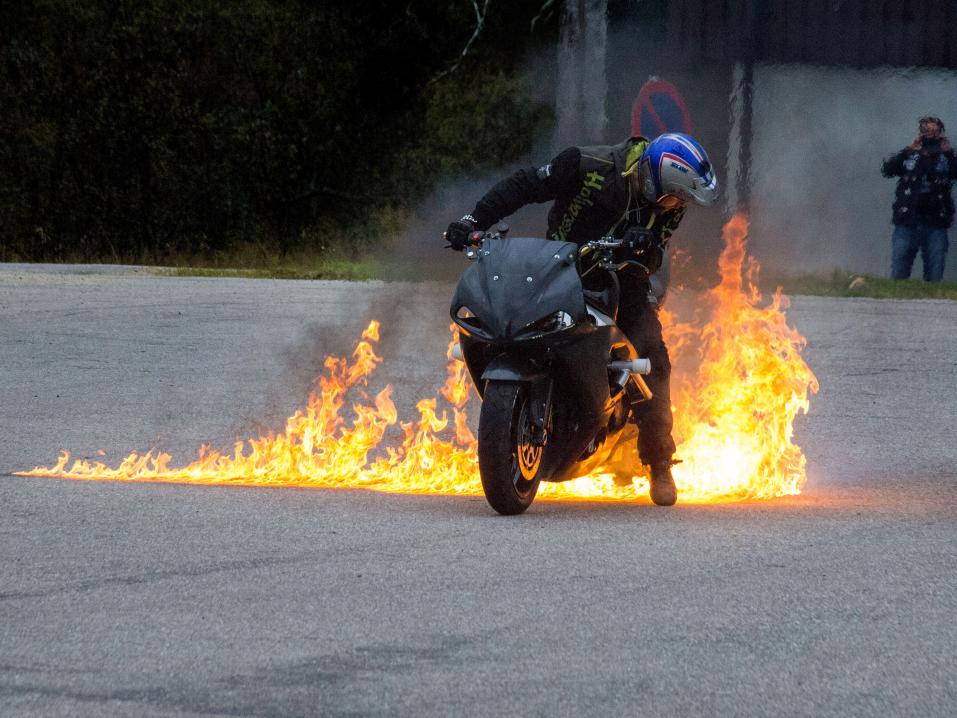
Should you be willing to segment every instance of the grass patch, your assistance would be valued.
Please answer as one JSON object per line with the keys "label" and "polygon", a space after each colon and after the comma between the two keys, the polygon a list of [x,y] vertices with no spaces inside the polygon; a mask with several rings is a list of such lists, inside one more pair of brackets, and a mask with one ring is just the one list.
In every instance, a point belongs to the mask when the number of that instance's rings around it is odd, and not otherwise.
{"label": "grass patch", "polygon": [[298,262],[294,261],[279,263],[273,266],[265,266],[246,268],[190,266],[173,267],[170,272],[173,276],[186,277],[221,277],[322,280],[351,280],[358,281],[376,278],[379,274],[377,265],[371,261],[362,259],[320,259]]}
{"label": "grass patch", "polygon": [[900,280],[851,273],[843,271],[835,271],[828,275],[805,275],[793,277],[770,275],[761,279],[762,289],[772,290],[778,286],[782,287],[785,294],[793,295],[797,294],[840,297],[861,297],[891,299],[940,299],[957,300],[957,282],[927,282],[918,279]]}
{"label": "grass patch", "polygon": [[236,241],[227,249],[213,252],[186,254],[169,258],[173,276],[200,277],[229,277],[316,280],[350,280],[357,281],[384,278],[388,270],[381,257],[370,256],[370,248],[392,240],[409,224],[409,214],[404,210],[384,207],[350,226],[342,226],[329,219],[303,231],[294,246],[283,248],[277,242],[268,240]]}

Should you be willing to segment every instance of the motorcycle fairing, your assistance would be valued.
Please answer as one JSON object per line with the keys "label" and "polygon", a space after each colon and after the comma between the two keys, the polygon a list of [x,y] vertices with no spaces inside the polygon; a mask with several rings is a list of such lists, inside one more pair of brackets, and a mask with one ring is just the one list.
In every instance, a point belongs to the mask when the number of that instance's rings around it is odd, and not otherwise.
{"label": "motorcycle fairing", "polygon": [[616,274],[603,272],[596,274],[592,274],[583,280],[584,294],[585,301],[589,308],[593,308],[606,315],[610,316],[613,322],[617,320],[617,316],[620,300],[620,283]]}
{"label": "motorcycle fairing", "polygon": [[591,327],[589,331],[580,333],[554,353],[553,374],[556,378],[555,391],[567,392],[568,401],[564,404],[572,411],[569,417],[559,417],[556,424],[566,432],[562,439],[547,447],[543,457],[548,481],[563,481],[577,476],[577,461],[600,428],[608,422],[607,409],[609,405],[609,390],[607,368],[607,355],[611,329],[607,327]]}
{"label": "motorcycle fairing", "polygon": [[533,382],[544,378],[548,375],[541,368],[537,367],[530,361],[505,354],[500,354],[488,363],[481,374],[481,379],[485,381],[492,380]]}
{"label": "motorcycle fairing", "polygon": [[461,308],[466,307],[475,315],[475,326],[470,326],[472,331],[488,341],[509,342],[520,340],[525,329],[531,324],[558,312],[566,312],[575,324],[585,319],[585,306],[581,282],[576,266],[577,244],[533,238],[507,238],[485,242],[479,250],[477,260],[464,272],[453,297],[450,313],[454,319]]}
{"label": "motorcycle fairing", "polygon": [[[460,341],[466,365],[479,395],[483,397],[486,380],[492,378],[521,381],[532,384],[549,375],[554,379],[554,391],[563,393],[562,406],[568,407],[570,414],[556,419],[556,429],[563,434],[545,447],[541,472],[543,481],[563,481],[578,475],[577,461],[599,428],[607,422],[610,396],[607,369],[608,348],[613,327],[596,325],[586,321],[568,331],[545,337],[534,344],[528,353],[523,352],[521,343],[513,344],[507,352],[475,336],[460,334]],[[542,354],[542,342],[553,350]],[[489,369],[503,374],[493,377],[488,375]]]}

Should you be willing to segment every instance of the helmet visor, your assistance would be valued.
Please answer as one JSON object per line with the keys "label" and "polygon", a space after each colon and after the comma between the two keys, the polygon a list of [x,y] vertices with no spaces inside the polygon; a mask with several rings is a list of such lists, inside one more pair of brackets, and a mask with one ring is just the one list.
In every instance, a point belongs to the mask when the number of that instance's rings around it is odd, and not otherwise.
{"label": "helmet visor", "polygon": [[682,208],[685,204],[685,200],[677,195],[673,194],[666,194],[659,196],[656,200],[656,206],[662,211],[671,211]]}

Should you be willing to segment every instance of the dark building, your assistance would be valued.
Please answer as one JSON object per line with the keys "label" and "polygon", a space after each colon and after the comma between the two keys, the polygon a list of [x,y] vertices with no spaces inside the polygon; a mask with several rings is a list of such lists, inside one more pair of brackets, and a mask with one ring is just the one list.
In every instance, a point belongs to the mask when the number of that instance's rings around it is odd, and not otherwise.
{"label": "dark building", "polygon": [[879,66],[913,66],[957,68],[957,2],[946,0],[672,0],[666,3],[667,33],[671,43],[690,55],[716,60],[824,64],[863,68]]}

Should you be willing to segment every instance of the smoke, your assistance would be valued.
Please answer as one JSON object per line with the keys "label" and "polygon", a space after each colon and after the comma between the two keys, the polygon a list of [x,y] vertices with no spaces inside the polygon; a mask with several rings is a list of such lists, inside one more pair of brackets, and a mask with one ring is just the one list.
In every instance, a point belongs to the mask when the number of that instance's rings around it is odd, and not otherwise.
{"label": "smoke", "polygon": [[[938,69],[888,68],[861,70],[837,66],[759,64],[754,67],[750,157],[751,231],[749,250],[767,269],[793,275],[836,269],[887,276],[890,263],[891,210],[896,182],[880,175],[881,160],[910,143],[916,134],[918,117],[927,114],[939,115],[957,137],[957,97],[952,90],[957,73]],[[693,132],[708,151],[725,192],[731,192],[739,139],[732,136],[733,67],[730,63],[689,58],[669,45],[665,29],[638,16],[610,27],[607,43],[608,111],[608,141],[617,141],[629,131],[630,104],[643,84],[653,75],[672,82],[682,93],[692,116]],[[671,244],[692,259],[683,274],[711,276],[720,248],[720,227],[728,215],[716,210],[691,207]],[[944,279],[957,280],[957,262],[950,260]],[[914,276],[920,276],[920,259],[915,263]]]}
{"label": "smoke", "polygon": [[[443,234],[449,223],[460,218],[471,211],[477,202],[493,185],[521,167],[540,166],[555,154],[555,135],[550,127],[534,140],[528,154],[508,165],[445,178],[437,184],[430,195],[417,206],[405,224],[405,229],[379,247],[373,255],[381,276],[390,280],[436,280],[446,282],[456,281],[468,263],[462,254],[444,248]],[[524,63],[521,77],[524,94],[530,104],[555,107],[556,88],[559,60],[555,48],[530,52]],[[510,230],[510,236],[544,236],[548,205],[531,205],[520,210],[505,220]]]}
{"label": "smoke", "polygon": [[[661,69],[668,54],[654,44],[661,41],[654,31],[629,23],[608,26],[604,21],[607,15],[607,0],[586,0],[563,4],[561,40],[557,47],[534,51],[527,57],[522,74],[529,102],[552,105],[556,126],[537,138],[527,155],[512,165],[443,181],[416,209],[406,231],[393,239],[378,257],[387,264],[383,276],[393,279],[422,279],[455,280],[466,266],[462,255],[442,249],[441,235],[450,221],[463,217],[494,184],[519,167],[542,166],[568,145],[615,144],[629,136],[631,104],[644,81]],[[548,204],[526,206],[506,219],[511,236],[544,236]],[[720,248],[720,213],[711,213],[715,217],[703,232],[695,225],[699,218],[685,221],[692,226],[688,235],[707,238],[711,245],[705,254],[715,258]],[[692,73],[686,69],[677,75],[702,87],[703,106],[715,100],[714,72]],[[722,104],[726,99],[719,92],[715,101]],[[713,133],[717,138],[725,135],[722,131]]]}
{"label": "smoke", "polygon": [[263,435],[281,429],[287,418],[304,405],[307,396],[318,389],[317,378],[324,374],[327,356],[349,357],[359,337],[370,321],[377,320],[380,325],[380,339],[376,346],[376,352],[386,360],[375,373],[369,390],[377,391],[387,384],[400,388],[393,397],[404,416],[414,416],[414,402],[419,398],[434,395],[436,375],[440,375],[446,363],[446,346],[448,339],[448,310],[450,294],[447,285],[434,282],[373,282],[357,286],[344,282],[325,284],[315,304],[325,310],[318,318],[304,326],[298,339],[279,351],[274,380],[250,387],[256,395],[249,404],[256,409],[238,418],[226,438]]}
{"label": "smoke", "polygon": [[606,125],[606,69],[608,0],[579,0],[579,2],[565,2],[562,15],[555,114],[557,118],[556,137],[558,144],[602,144]]}
{"label": "smoke", "polygon": [[[890,212],[895,183],[879,174],[883,158],[909,144],[916,132],[916,119],[925,113],[941,116],[957,134],[957,95],[949,91],[956,74],[948,71],[882,68],[863,70],[832,66],[758,64],[754,67],[750,149],[751,251],[767,270],[794,275],[836,269],[886,276],[890,260]],[[670,45],[662,24],[646,21],[639,14],[611,23],[605,32],[585,32],[580,21],[595,23],[604,3],[596,1],[564,14],[560,46],[529,54],[525,74],[531,102],[552,102],[558,121],[554,130],[539,137],[528,154],[513,165],[445,180],[416,210],[407,230],[379,252],[388,278],[455,280],[466,266],[460,254],[442,249],[441,235],[448,223],[470,211],[479,197],[518,166],[541,166],[567,145],[593,142],[586,128],[604,126],[601,143],[616,143],[631,134],[631,106],[642,85],[654,76],[677,85],[690,111],[694,134],[707,149],[725,192],[731,192],[740,147],[731,123],[734,77],[731,63],[693,60]],[[691,207],[671,244],[687,258],[677,279],[714,278],[722,225],[729,215],[718,208]],[[544,233],[547,204],[524,208],[508,219],[512,236],[540,236]],[[944,279],[957,279],[957,262],[951,261]],[[584,61],[589,67],[572,67]]]}
{"label": "smoke", "polygon": [[[763,264],[791,273],[825,271],[835,268],[886,276],[890,265],[891,208],[896,180],[883,178],[879,171],[884,158],[908,145],[917,133],[917,118],[932,113],[957,126],[957,96],[952,91],[955,73],[947,71],[886,68],[868,71],[845,68],[786,65],[755,66],[754,81],[752,164],[752,251]],[[957,279],[957,269],[952,261],[945,278]],[[920,276],[918,260],[914,276]]]}
{"label": "smoke", "polygon": [[[407,222],[407,228],[377,250],[374,261],[380,266],[379,272],[385,279],[414,281],[427,280],[451,282],[458,278],[469,262],[462,253],[446,249],[443,234],[449,223],[460,218],[472,210],[476,202],[497,182],[523,164],[517,164],[443,182],[415,210]],[[521,210],[506,220],[511,236],[544,236],[546,205],[532,205]],[[533,161],[529,158],[525,164],[532,165]]]}
{"label": "smoke", "polygon": [[[556,125],[536,138],[527,156],[508,166],[448,179],[437,186],[431,195],[417,207],[409,223],[409,229],[393,239],[378,257],[387,264],[382,275],[392,279],[421,279],[456,280],[466,265],[461,254],[442,249],[441,234],[450,222],[471,211],[477,201],[496,183],[519,167],[542,166],[568,145],[614,143],[626,137],[629,130],[620,122],[609,122],[607,111],[609,29],[606,22],[608,0],[583,0],[576,3],[565,3],[562,15],[561,39],[558,47],[530,52],[524,64],[524,87],[530,103],[551,105]],[[544,236],[548,204],[526,206],[506,219],[511,236]],[[609,135],[608,124],[615,128]],[[621,117],[627,118],[627,108]]]}
{"label": "smoke", "polygon": [[[676,86],[683,98],[691,116],[691,132],[706,149],[722,185],[726,188],[730,106],[732,81],[730,64],[691,62],[687,56],[667,41],[667,34],[661,22],[646,18],[638,12],[632,18],[612,24],[607,37],[607,143],[620,142],[631,134],[632,106],[644,84],[654,79],[666,80]],[[690,207],[670,243],[671,249],[682,253],[683,261],[675,265],[674,283],[704,277],[711,283],[717,281],[717,259],[723,245],[721,238],[722,227],[727,217],[719,207]],[[641,129],[650,139],[661,132],[655,127]]]}

